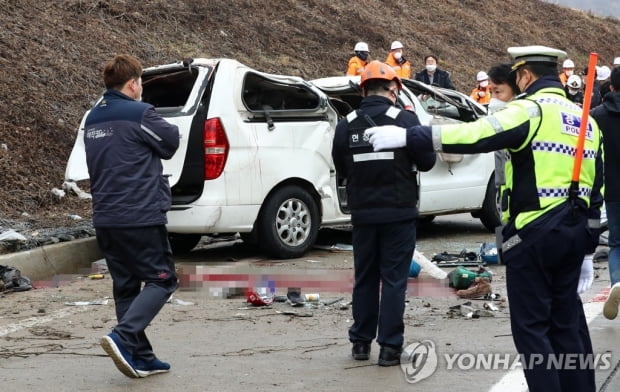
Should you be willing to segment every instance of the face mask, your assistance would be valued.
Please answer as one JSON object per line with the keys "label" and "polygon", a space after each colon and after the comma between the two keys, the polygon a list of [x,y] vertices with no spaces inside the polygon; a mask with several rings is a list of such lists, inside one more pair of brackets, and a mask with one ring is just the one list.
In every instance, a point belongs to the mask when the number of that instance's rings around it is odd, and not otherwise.
{"label": "face mask", "polygon": [[366,61],[368,58],[368,53],[366,52],[358,52],[360,51],[356,52],[357,58],[358,56],[361,60]]}
{"label": "face mask", "polygon": [[496,98],[491,98],[489,103],[488,105],[488,109],[490,113],[493,113],[501,109],[506,106],[507,103]]}
{"label": "face mask", "polygon": [[565,73],[568,77],[572,76],[573,74],[573,70],[566,70]]}
{"label": "face mask", "polygon": [[580,91],[578,90],[570,89],[569,87],[568,91],[570,95],[575,95]]}
{"label": "face mask", "polygon": [[400,60],[402,56],[402,53],[400,52],[397,52],[393,53],[393,56],[395,60]]}
{"label": "face mask", "polygon": [[489,84],[488,81],[484,80],[486,81],[481,81],[479,84],[481,88],[486,88],[488,85]]}
{"label": "face mask", "polygon": [[426,70],[429,72],[434,72],[436,70],[437,66],[435,65],[426,65]]}

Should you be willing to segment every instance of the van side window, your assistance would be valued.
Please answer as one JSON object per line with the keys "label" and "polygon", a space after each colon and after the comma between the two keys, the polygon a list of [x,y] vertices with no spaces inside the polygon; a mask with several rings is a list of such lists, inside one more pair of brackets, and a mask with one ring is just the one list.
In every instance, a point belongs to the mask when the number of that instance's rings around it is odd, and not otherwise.
{"label": "van side window", "polygon": [[320,104],[320,97],[302,84],[287,84],[266,78],[260,75],[253,73],[248,73],[245,78],[242,91],[242,100],[246,108],[250,111],[283,111],[316,110]]}
{"label": "van side window", "polygon": [[172,72],[157,74],[143,75],[143,89],[142,100],[153,105],[158,112],[168,112],[181,109],[186,103],[195,84],[198,74],[198,70],[194,68],[186,69],[181,70],[176,70]]}

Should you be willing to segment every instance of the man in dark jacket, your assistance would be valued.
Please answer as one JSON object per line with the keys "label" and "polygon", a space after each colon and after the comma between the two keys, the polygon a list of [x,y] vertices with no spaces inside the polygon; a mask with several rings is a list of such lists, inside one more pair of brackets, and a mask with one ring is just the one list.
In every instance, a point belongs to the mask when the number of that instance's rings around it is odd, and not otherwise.
{"label": "man in dark jacket", "polygon": [[170,187],[167,178],[163,176],[161,159],[171,159],[179,144],[179,134],[177,126],[168,123],[156,113],[152,105],[140,102],[142,93],[141,63],[130,55],[119,55],[105,64],[103,78],[107,91],[86,117],[84,137],[87,164],[90,177],[93,207],[93,223],[98,243],[105,257],[113,282],[113,293],[118,323],[111,333],[102,338],[101,345],[120,371],[128,377],[137,378],[168,371],[171,365],[156,358],[144,331],[177,287],[177,280],[166,228],[166,212],[171,206]]}
{"label": "man in dark jacket", "polygon": [[435,162],[435,153],[430,152],[410,154],[404,148],[392,149],[376,153],[363,135],[365,130],[375,124],[409,126],[418,125],[419,121],[415,113],[398,109],[394,105],[402,87],[400,79],[392,67],[379,61],[373,61],[366,66],[361,76],[361,86],[364,97],[358,110],[352,112],[336,126],[332,154],[337,173],[347,178],[347,198],[351,213],[355,275],[355,285],[353,291],[353,313],[354,323],[349,330],[349,339],[353,343],[352,355],[355,360],[369,360],[370,345],[375,336],[381,348],[378,362],[380,366],[399,365],[404,338],[404,323],[403,318],[408,271],[415,247],[416,231],[416,219],[418,215],[418,191],[417,170],[426,171],[431,169]]}
{"label": "man in dark jacket", "polygon": [[450,74],[446,71],[437,68],[437,57],[433,55],[429,55],[424,58],[425,65],[425,69],[415,74],[415,80],[417,80],[430,85],[437,86],[444,88],[455,90],[455,88],[450,78]]}
{"label": "man in dark jacket", "polygon": [[612,287],[608,298],[605,303],[603,313],[606,318],[613,319],[617,317],[620,300],[620,67],[612,69],[610,91],[605,95],[602,104],[591,110],[591,115],[597,122],[603,135],[604,161],[604,180],[605,188],[604,195],[608,224],[609,236],[608,240],[610,249],[608,262],[610,278]]}

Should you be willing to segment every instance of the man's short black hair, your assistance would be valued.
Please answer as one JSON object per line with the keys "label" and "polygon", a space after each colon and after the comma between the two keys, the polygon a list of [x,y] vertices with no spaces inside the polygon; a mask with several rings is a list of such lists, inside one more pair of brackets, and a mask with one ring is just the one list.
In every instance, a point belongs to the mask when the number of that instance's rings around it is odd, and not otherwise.
{"label": "man's short black hair", "polygon": [[511,72],[511,64],[505,63],[493,66],[487,73],[491,81],[496,84],[508,84],[511,88],[514,95],[520,94],[519,88],[516,84],[516,76],[514,72]]}
{"label": "man's short black hair", "polygon": [[389,88],[391,81],[382,79],[368,79],[364,85],[365,94],[368,95],[371,91],[372,93],[389,91]]}
{"label": "man's short black hair", "polygon": [[530,62],[532,63],[527,63],[521,68],[526,68],[530,70],[533,74],[539,77],[553,75],[557,75],[557,63],[545,62]]}

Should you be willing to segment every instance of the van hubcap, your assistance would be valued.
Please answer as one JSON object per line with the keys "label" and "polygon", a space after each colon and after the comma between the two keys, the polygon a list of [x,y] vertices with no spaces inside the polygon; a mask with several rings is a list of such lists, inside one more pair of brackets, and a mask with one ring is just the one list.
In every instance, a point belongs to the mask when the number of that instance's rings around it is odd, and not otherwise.
{"label": "van hubcap", "polygon": [[275,223],[277,232],[281,241],[290,246],[297,246],[302,244],[308,239],[312,223],[308,207],[305,203],[298,199],[288,199],[279,207]]}

